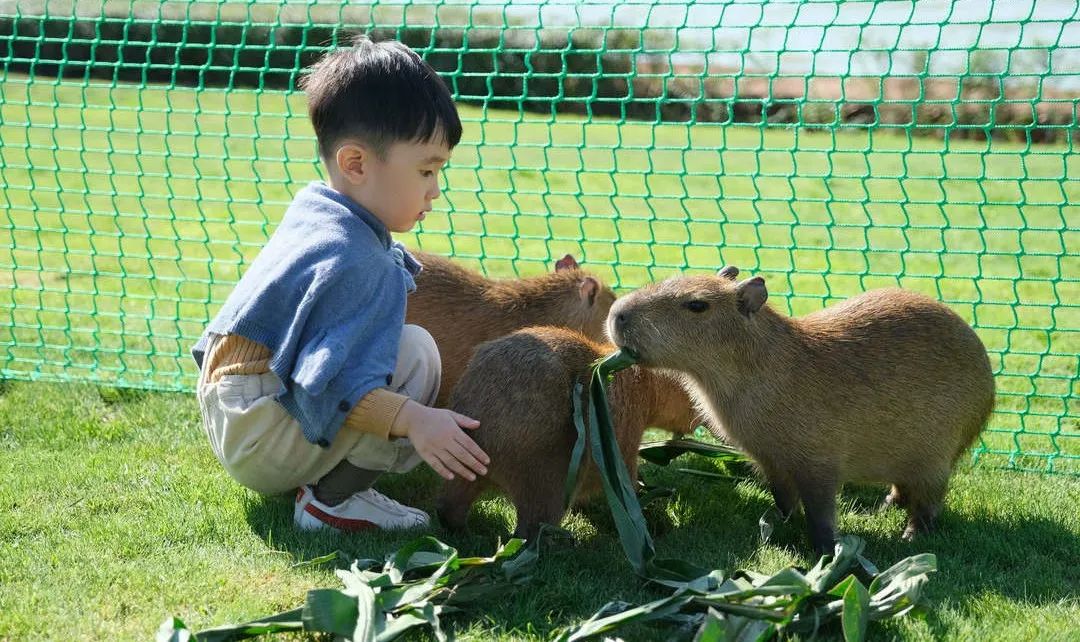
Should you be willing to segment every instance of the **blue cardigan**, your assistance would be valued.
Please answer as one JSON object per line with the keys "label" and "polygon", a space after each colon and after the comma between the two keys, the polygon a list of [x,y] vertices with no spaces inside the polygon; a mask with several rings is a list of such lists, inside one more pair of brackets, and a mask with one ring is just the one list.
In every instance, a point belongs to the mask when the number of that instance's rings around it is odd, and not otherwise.
{"label": "blue cardigan", "polygon": [[313,182],[298,193],[276,229],[191,351],[201,369],[211,334],[238,334],[271,348],[270,368],[284,382],[275,399],[300,423],[307,441],[326,447],[330,445],[353,406],[372,389],[388,385],[395,367],[405,311],[407,293],[416,289],[413,277],[422,268],[400,243],[394,242],[385,226],[368,210],[322,183]]}

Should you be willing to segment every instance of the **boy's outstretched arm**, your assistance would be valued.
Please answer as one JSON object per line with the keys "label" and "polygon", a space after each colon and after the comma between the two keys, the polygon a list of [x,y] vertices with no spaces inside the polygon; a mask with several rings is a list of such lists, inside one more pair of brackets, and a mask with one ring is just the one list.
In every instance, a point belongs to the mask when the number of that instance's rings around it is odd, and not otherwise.
{"label": "boy's outstretched arm", "polygon": [[450,480],[459,475],[473,482],[477,474],[484,475],[487,471],[486,465],[490,463],[489,456],[462,430],[479,428],[478,421],[447,409],[431,408],[409,399],[400,409],[390,429],[390,437],[408,437],[417,452],[440,476]]}

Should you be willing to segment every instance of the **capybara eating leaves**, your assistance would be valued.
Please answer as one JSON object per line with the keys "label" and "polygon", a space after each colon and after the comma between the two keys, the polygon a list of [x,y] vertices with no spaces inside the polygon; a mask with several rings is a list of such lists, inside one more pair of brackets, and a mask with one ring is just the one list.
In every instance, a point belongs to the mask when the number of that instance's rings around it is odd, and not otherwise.
{"label": "capybara eating leaves", "polygon": [[994,378],[985,348],[972,328],[947,306],[924,295],[900,289],[872,290],[803,317],[787,317],[766,306],[767,288],[761,276],[737,282],[738,269],[728,265],[715,275],[677,277],[648,286],[620,298],[609,313],[608,332],[614,343],[635,355],[641,365],[673,369],[685,373],[691,393],[703,406],[710,426],[750,454],[767,480],[780,513],[788,516],[802,500],[812,544],[818,552],[831,552],[835,538],[835,502],[839,486],[847,481],[892,483],[887,501],[905,508],[909,518],[902,537],[912,539],[917,531],[930,530],[941,508],[954,462],[977,438],[994,406]]}

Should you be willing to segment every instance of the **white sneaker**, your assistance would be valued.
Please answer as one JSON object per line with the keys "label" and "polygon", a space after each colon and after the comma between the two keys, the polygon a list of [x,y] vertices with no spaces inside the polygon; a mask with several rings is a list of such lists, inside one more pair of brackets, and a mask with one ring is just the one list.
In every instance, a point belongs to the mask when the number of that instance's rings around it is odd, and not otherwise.
{"label": "white sneaker", "polygon": [[317,500],[310,486],[304,486],[298,490],[294,511],[294,522],[300,530],[311,531],[329,527],[348,532],[353,532],[374,529],[385,529],[389,530],[425,527],[430,524],[430,517],[424,511],[406,506],[387,497],[373,489],[357,492],[338,505],[329,506]]}

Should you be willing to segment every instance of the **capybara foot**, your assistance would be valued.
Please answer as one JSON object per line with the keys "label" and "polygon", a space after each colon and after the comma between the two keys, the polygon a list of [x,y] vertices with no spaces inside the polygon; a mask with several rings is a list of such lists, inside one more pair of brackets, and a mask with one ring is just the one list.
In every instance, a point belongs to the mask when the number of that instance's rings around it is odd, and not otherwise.
{"label": "capybara foot", "polygon": [[484,487],[480,481],[474,482],[469,482],[460,479],[444,482],[443,491],[437,501],[436,510],[439,520],[443,527],[452,532],[462,532],[467,530],[467,521],[471,506]]}
{"label": "capybara foot", "polygon": [[936,516],[929,516],[911,515],[902,534],[901,539],[908,542],[913,541],[918,533],[930,533],[936,528]]}

